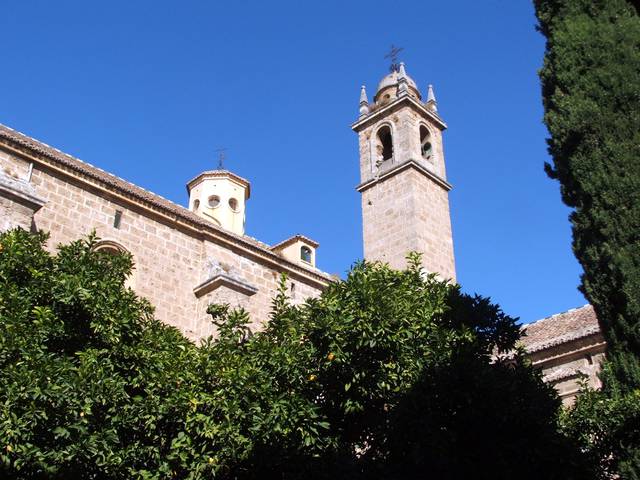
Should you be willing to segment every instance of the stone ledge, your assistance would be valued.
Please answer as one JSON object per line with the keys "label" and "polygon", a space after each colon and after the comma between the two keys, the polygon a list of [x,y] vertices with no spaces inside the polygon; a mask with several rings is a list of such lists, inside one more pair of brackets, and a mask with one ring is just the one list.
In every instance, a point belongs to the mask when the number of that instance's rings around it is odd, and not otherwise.
{"label": "stone ledge", "polygon": [[226,274],[217,274],[194,288],[194,295],[199,298],[208,293],[222,286],[224,286],[248,296],[252,296],[258,292],[258,289],[252,285],[242,280],[230,276]]}
{"label": "stone ledge", "polygon": [[378,183],[391,177],[409,168],[413,168],[422,174],[434,181],[438,185],[447,191],[452,189],[453,186],[436,174],[430,171],[412,159],[404,162],[393,168],[382,173],[379,177],[368,180],[362,183],[356,187],[356,190],[361,193]]}
{"label": "stone ledge", "polygon": [[363,117],[359,119],[350,126],[356,132],[364,126],[375,121],[388,112],[401,105],[407,103],[426,115],[442,130],[446,129],[447,127],[446,123],[440,118],[438,114],[429,110],[422,103],[410,96],[402,96]]}
{"label": "stone ledge", "polygon": [[33,186],[23,180],[16,179],[0,173],[0,195],[14,200],[31,208],[34,212],[38,210],[46,204],[46,200],[37,195]]}
{"label": "stone ledge", "polygon": [[588,378],[590,376],[590,372],[589,372],[584,369],[579,367],[575,368],[566,367],[562,367],[548,374],[544,375],[543,380],[547,383],[558,382],[560,381],[578,377],[584,378]]}

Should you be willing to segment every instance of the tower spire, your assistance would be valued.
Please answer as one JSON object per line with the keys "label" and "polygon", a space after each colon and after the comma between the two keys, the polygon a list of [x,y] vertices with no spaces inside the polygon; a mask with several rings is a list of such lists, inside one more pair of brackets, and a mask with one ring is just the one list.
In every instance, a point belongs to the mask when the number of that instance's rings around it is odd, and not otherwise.
{"label": "tower spire", "polygon": [[432,111],[437,112],[437,103],[434,92],[432,83],[428,85],[427,99],[426,103],[427,107],[431,109]]}
{"label": "tower spire", "polygon": [[400,62],[399,67],[399,77],[402,78],[406,78],[405,64],[404,62]]}
{"label": "tower spire", "polygon": [[407,77],[405,69],[405,65],[404,62],[400,62],[399,66],[398,75],[398,91],[397,95],[400,97],[408,95],[408,90]]}
{"label": "tower spire", "polygon": [[359,110],[360,118],[364,117],[365,116],[369,113],[369,105],[365,87],[363,84],[361,87],[360,97]]}

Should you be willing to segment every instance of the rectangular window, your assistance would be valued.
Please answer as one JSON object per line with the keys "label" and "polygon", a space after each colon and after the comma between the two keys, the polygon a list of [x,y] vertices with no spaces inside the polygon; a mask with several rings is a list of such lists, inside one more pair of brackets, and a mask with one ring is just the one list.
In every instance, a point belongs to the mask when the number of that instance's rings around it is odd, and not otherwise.
{"label": "rectangular window", "polygon": [[122,212],[121,210],[116,210],[115,213],[113,225],[114,228],[119,229],[121,224]]}

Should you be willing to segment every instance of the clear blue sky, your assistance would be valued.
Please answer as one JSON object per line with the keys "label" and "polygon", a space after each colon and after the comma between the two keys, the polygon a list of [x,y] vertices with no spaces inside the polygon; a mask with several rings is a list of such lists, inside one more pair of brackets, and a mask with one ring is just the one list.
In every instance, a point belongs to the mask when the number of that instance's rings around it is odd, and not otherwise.
{"label": "clear blue sky", "polygon": [[401,58],[424,93],[427,83],[434,83],[440,113],[449,126],[444,138],[449,181],[455,186],[450,196],[458,277],[465,290],[491,296],[505,311],[527,322],[586,303],[577,289],[580,269],[572,254],[568,210],[561,204],[558,184],[545,176],[542,163],[547,159],[539,83],[536,72],[541,65],[544,43],[536,28],[531,1],[324,1],[320,2],[238,1],[68,1],[4,0],[0,20],[3,68],[0,74],[0,123],[8,125],[183,205],[187,202],[185,183],[200,171],[216,167],[215,148],[228,147],[228,168],[252,181],[252,193],[247,212],[247,232],[271,244],[299,232],[319,240],[318,266],[327,272],[343,274],[362,254],[358,167],[357,137],[348,127],[357,118],[359,85],[366,84],[371,94],[389,66],[383,57],[392,43],[405,47]]}

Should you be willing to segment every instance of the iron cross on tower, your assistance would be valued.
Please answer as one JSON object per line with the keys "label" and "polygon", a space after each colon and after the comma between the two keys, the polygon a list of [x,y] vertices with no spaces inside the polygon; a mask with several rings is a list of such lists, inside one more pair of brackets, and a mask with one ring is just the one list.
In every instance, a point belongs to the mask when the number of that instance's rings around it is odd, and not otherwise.
{"label": "iron cross on tower", "polygon": [[401,47],[397,47],[392,44],[389,53],[383,58],[390,59],[391,63],[389,68],[390,72],[399,71],[398,54],[404,49]]}
{"label": "iron cross on tower", "polygon": [[219,154],[218,155],[218,170],[222,170],[224,169],[224,165],[223,164],[226,157],[226,148],[219,148],[214,151]]}

